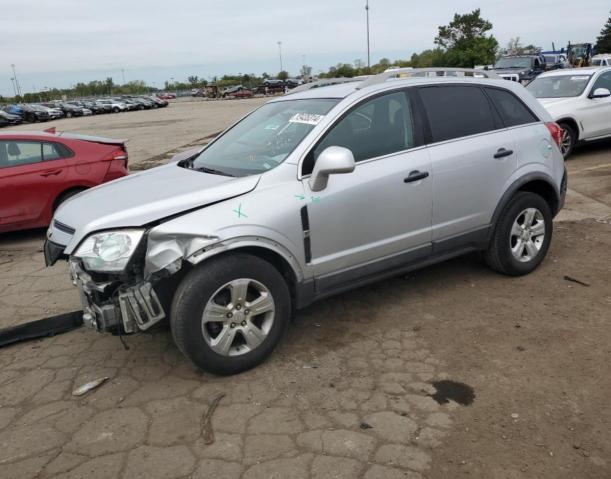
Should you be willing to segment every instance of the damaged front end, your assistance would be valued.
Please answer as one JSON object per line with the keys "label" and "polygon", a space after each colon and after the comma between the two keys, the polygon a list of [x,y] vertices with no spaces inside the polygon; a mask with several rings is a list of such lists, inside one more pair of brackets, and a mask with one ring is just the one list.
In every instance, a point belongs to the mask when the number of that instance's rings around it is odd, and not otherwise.
{"label": "damaged front end", "polygon": [[146,330],[168,316],[174,291],[189,267],[185,267],[184,259],[219,239],[213,236],[191,237],[187,235],[168,237],[164,235],[156,238],[151,230],[117,230],[91,234],[69,258],[69,268],[73,284],[79,289],[83,308],[83,322],[98,331],[119,334],[128,334]]}
{"label": "damaged front end", "polygon": [[69,260],[71,277],[74,284],[80,292],[83,309],[83,321],[85,325],[93,328],[100,332],[123,333],[132,333],[146,330],[166,317],[165,309],[151,282],[144,280],[137,275],[131,277],[102,277],[98,274],[92,275],[83,269],[81,261],[74,257]]}

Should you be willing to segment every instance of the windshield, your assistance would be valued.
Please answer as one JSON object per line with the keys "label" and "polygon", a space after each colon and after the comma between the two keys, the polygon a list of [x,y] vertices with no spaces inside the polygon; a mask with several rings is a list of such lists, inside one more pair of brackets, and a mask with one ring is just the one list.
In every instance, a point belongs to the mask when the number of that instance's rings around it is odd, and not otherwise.
{"label": "windshield", "polygon": [[263,173],[281,164],[304,138],[339,101],[339,99],[319,99],[289,100],[265,104],[241,121],[184,166],[205,172],[235,176],[245,176]]}
{"label": "windshield", "polygon": [[560,76],[538,77],[525,87],[537,98],[554,98],[575,97],[581,95],[585,89],[592,75],[562,75]]}
{"label": "windshield", "polygon": [[500,58],[494,66],[494,68],[531,68],[531,58],[527,57],[509,57],[505,58]]}

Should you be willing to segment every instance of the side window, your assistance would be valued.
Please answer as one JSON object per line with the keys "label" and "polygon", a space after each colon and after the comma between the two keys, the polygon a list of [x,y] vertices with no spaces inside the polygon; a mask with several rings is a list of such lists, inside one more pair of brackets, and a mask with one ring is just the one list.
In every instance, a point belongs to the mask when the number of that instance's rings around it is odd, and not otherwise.
{"label": "side window", "polygon": [[336,124],[332,128],[310,153],[304,162],[303,169],[303,174],[311,174],[316,158],[329,146],[341,146],[351,150],[357,162],[409,149],[414,146],[414,130],[411,105],[405,92],[394,92],[373,99],[362,104],[350,112]]}
{"label": "side window", "polygon": [[56,147],[56,145],[51,143],[43,143],[42,148],[43,161],[57,160],[63,157]]}
{"label": "side window", "polygon": [[596,80],[592,88],[592,93],[595,89],[600,88],[605,88],[611,91],[611,71],[607,71],[607,72],[601,74]]}
{"label": "side window", "polygon": [[514,95],[507,91],[494,88],[486,88],[486,91],[492,100],[500,114],[504,124],[508,127],[521,125],[536,122],[538,121],[537,117]]}
{"label": "side window", "polygon": [[419,90],[430,125],[433,143],[491,131],[496,129],[494,118],[489,101],[479,87],[451,85],[453,86],[444,86],[424,87]]}
{"label": "side window", "polygon": [[37,142],[13,141],[0,141],[0,167],[9,167],[26,165],[41,162],[42,160],[42,148],[41,143]]}

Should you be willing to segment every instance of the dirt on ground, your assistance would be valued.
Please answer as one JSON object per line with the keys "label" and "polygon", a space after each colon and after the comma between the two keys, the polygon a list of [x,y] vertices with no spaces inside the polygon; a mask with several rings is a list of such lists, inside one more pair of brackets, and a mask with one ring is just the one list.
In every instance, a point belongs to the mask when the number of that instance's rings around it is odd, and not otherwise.
{"label": "dirt on ground", "polygon": [[[126,338],[127,351],[116,336],[104,336],[83,328],[57,337],[23,343],[0,349],[0,477],[21,479],[55,477],[78,478],[363,478],[602,479],[611,477],[611,267],[611,142],[581,147],[567,163],[570,184],[566,207],[556,220],[551,249],[541,267],[527,277],[511,278],[492,273],[474,254],[331,298],[299,312],[280,348],[261,367],[234,377],[216,377],[196,371],[174,346],[168,328]],[[0,238],[0,328],[80,308],[77,294],[69,282],[65,263],[44,269],[41,251],[43,231],[12,233]],[[73,389],[101,376],[109,380],[80,398],[72,395]],[[210,445],[205,418],[214,402],[219,401],[210,424],[215,441]],[[138,142],[139,127],[119,132]],[[188,146],[201,137],[192,135],[179,140]]]}

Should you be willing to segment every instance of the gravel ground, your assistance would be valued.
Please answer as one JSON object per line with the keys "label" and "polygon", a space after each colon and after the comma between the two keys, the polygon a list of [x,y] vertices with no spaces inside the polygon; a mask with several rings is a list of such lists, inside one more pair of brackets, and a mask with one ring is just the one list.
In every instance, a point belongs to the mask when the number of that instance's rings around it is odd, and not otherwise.
{"label": "gravel ground", "polygon": [[[464,257],[332,298],[300,312],[282,345],[264,365],[236,377],[220,378],[197,372],[178,352],[167,329],[127,338],[128,350],[117,339],[83,329],[55,337],[0,349],[0,477],[21,479],[54,477],[85,478],[386,478],[611,478],[611,411],[607,406],[611,388],[611,314],[609,251],[611,247],[611,142],[581,148],[568,163],[570,188],[565,209],[558,218],[548,258],[535,273],[518,279],[495,275],[473,257]],[[222,129],[257,104],[259,100],[174,103],[169,109],[60,121],[58,129],[130,138],[131,165],[143,164],[170,151],[179,151]],[[0,236],[0,328],[80,308],[76,294],[68,280],[64,263],[45,270],[42,263],[42,230]],[[466,385],[467,394],[445,403],[432,384],[452,380]],[[220,394],[224,394],[212,416],[213,444],[207,444],[202,430],[204,413]],[[72,397],[73,388],[102,375],[111,379],[81,398]],[[586,282],[587,286],[565,280],[564,275]]]}

